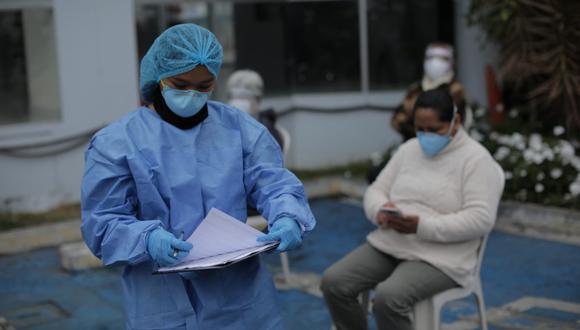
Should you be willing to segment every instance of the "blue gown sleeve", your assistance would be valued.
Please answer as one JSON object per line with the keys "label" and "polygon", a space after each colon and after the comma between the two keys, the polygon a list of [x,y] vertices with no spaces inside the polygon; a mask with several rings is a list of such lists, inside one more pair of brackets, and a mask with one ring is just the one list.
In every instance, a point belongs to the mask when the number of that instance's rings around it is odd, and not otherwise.
{"label": "blue gown sleeve", "polygon": [[120,263],[129,264],[136,264],[149,259],[146,247],[147,234],[162,224],[159,220],[141,220],[136,217],[136,212],[138,200],[134,181],[124,156],[115,156],[113,150],[119,146],[114,143],[97,143],[99,138],[94,138],[85,154],[85,169],[81,189],[81,199],[82,219],[81,230],[84,240],[91,251],[107,265]]}
{"label": "blue gown sleeve", "polygon": [[244,144],[244,182],[246,191],[256,208],[268,221],[270,228],[277,219],[284,217],[290,217],[299,223],[305,233],[314,229],[316,221],[309,207],[307,197],[302,184],[297,177],[283,166],[282,154],[279,145],[262,125],[255,127],[246,127],[250,131],[245,133]]}

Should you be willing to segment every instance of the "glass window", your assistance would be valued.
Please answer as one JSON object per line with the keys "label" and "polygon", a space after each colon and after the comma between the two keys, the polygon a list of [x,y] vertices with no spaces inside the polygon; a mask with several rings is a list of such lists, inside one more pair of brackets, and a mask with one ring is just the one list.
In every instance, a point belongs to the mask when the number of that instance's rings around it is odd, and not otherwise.
{"label": "glass window", "polygon": [[252,68],[263,74],[269,92],[305,92],[355,90],[360,90],[359,40],[357,1],[319,1],[311,2],[236,4],[234,12],[237,57],[236,65],[240,68]]}
{"label": "glass window", "polygon": [[[138,3],[136,9],[139,54],[141,58],[156,37],[169,26],[185,22],[193,22],[206,27],[214,32],[224,47],[224,62],[214,97],[223,99],[225,82],[230,73],[236,69],[249,68],[257,71],[264,77],[267,94],[288,94],[297,92],[356,91],[361,89],[358,8],[358,0],[333,0],[313,1],[243,1],[197,2],[187,1],[171,4]],[[400,88],[420,79],[425,46],[432,41],[454,42],[454,9],[453,0],[422,1],[418,0],[368,0],[368,26],[370,86],[372,90]]]}
{"label": "glass window", "polygon": [[53,14],[51,9],[41,8],[29,8],[20,10],[0,10],[0,43],[3,49],[0,53],[0,125],[31,122],[59,120],[60,116],[60,101]]}
{"label": "glass window", "polygon": [[235,28],[234,37],[236,48],[235,69],[251,69],[261,73],[265,83],[265,93],[270,94],[292,94],[292,80],[289,74],[292,66],[291,59],[289,53],[290,44],[286,34],[286,11],[287,5],[283,3],[262,3],[256,4],[250,3],[234,4],[233,19]]}
{"label": "glass window", "polygon": [[209,22],[208,17],[208,5],[204,3],[183,2],[181,3],[164,5],[158,4],[144,4],[136,6],[137,41],[138,43],[138,54],[140,59],[143,57],[157,36],[166,29],[174,25],[187,22],[196,24],[207,27]]}
{"label": "glass window", "polygon": [[136,5],[136,10],[139,56],[143,56],[157,35],[171,25],[186,22],[193,22],[206,27],[214,32],[224,47],[224,63],[214,96],[219,99],[225,97],[224,85],[229,74],[235,70],[246,68],[258,71],[264,77],[267,94],[288,94],[294,92],[305,92],[355,90],[360,90],[360,75],[357,0],[345,1],[277,2],[238,3],[234,2],[203,3],[197,2],[185,2],[171,5],[149,4]]}
{"label": "glass window", "polygon": [[297,91],[331,91],[360,90],[360,64],[358,10],[358,1],[334,1],[336,2],[289,3],[288,26],[287,35],[291,42],[291,52],[293,59],[294,86]]}
{"label": "glass window", "polygon": [[[167,28],[177,24],[186,23],[194,23],[212,30],[222,44],[224,51],[224,61],[220,74],[222,77],[227,76],[231,69],[231,60],[236,57],[232,54],[232,32],[228,33],[228,29],[231,24],[231,14],[227,9],[232,5],[225,3],[210,4],[202,2],[198,2],[184,1],[180,3],[166,4],[158,4],[149,2],[145,4],[136,3],[136,22],[138,55],[140,61],[156,38],[160,34]],[[225,95],[225,79],[218,79],[218,83],[213,94],[213,98],[220,99],[224,99]]]}
{"label": "glass window", "polygon": [[425,1],[421,0],[368,0],[368,24],[370,79],[370,88],[376,90],[397,87],[404,87],[411,83],[420,79],[422,75],[424,51],[427,44],[436,41],[453,43],[454,37],[453,33],[454,13],[452,0]]}

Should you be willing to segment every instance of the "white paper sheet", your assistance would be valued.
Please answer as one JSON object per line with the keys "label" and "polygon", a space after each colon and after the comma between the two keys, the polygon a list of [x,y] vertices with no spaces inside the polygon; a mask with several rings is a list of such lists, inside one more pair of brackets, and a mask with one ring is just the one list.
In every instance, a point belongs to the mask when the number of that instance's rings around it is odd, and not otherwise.
{"label": "white paper sheet", "polygon": [[224,267],[264,251],[271,249],[276,246],[279,242],[259,242],[255,239],[263,233],[215,208],[212,208],[208,214],[187,241],[191,243],[193,247],[188,256],[181,263],[173,266],[158,268],[157,273],[186,271]]}

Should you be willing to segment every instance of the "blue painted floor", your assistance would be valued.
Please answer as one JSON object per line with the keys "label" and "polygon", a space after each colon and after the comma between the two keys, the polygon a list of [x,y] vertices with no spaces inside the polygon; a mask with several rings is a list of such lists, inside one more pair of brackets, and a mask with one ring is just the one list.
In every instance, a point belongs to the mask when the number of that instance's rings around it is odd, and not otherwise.
{"label": "blue painted floor", "polygon": [[[19,329],[120,329],[124,327],[124,317],[120,279],[121,268],[100,269],[69,274],[59,268],[58,250],[53,248],[0,258],[0,317],[5,317]],[[483,267],[482,278],[488,310],[511,303],[523,297],[547,298],[580,305],[580,247],[541,240],[521,237],[494,232],[490,238]],[[373,228],[366,219],[359,205],[335,199],[324,199],[311,202],[311,206],[318,220],[318,225],[315,231],[307,237],[302,248],[289,254],[292,272],[307,272],[320,274],[331,264],[363,242],[367,233]],[[322,299],[298,290],[280,291],[280,302],[283,307],[287,329],[330,329],[330,319]],[[518,316],[491,323],[489,329],[580,329],[580,314],[541,308],[533,308]],[[475,304],[469,300],[449,304],[443,312],[443,322],[451,323],[475,313]],[[274,271],[279,268],[279,258],[275,255],[266,255],[264,259]],[[546,321],[552,322],[550,327],[545,326]],[[375,329],[371,319],[370,328]]]}

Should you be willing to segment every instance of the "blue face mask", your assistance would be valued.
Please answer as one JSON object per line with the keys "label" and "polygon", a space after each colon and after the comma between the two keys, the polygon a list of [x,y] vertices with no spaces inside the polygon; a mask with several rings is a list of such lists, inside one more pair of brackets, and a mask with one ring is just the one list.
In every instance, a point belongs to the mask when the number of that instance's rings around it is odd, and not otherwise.
{"label": "blue face mask", "polygon": [[416,134],[423,152],[428,157],[435,157],[439,153],[450,143],[451,139],[451,129],[452,129],[455,116],[455,111],[452,119],[448,132],[444,135],[428,132],[423,132],[417,131]]}
{"label": "blue face mask", "polygon": [[180,90],[171,88],[163,83],[162,85],[162,95],[168,107],[177,115],[185,118],[193,116],[199,112],[207,102],[211,92],[201,92],[194,90]]}

